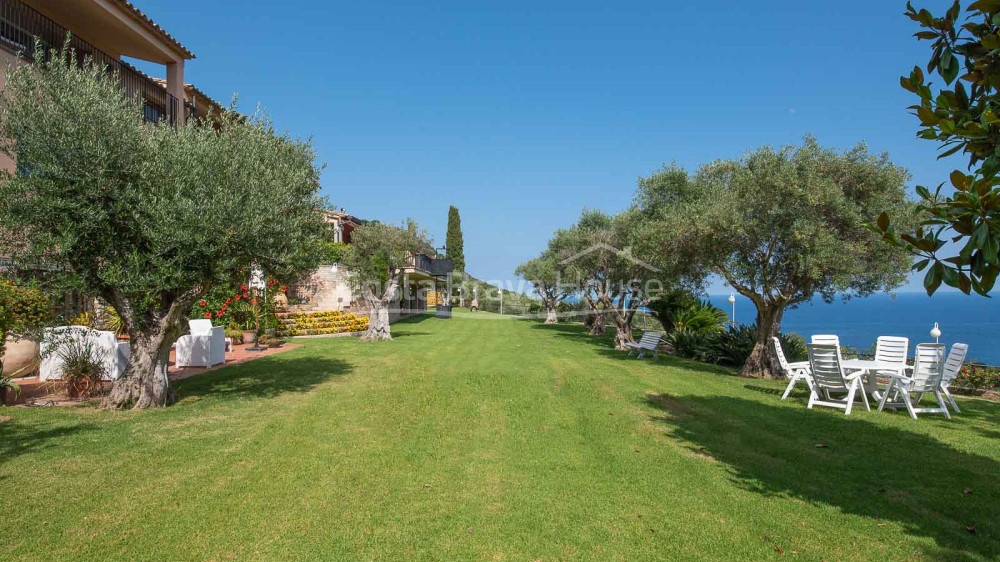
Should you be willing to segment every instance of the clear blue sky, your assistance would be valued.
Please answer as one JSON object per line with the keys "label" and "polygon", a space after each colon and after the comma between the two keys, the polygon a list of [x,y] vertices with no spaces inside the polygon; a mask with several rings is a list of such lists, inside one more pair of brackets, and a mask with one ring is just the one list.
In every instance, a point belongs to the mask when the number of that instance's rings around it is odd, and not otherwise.
{"label": "clear blue sky", "polygon": [[[412,216],[443,244],[448,204],[460,207],[469,272],[483,279],[510,279],[516,266],[539,252],[554,229],[571,224],[585,205],[615,212],[629,204],[638,178],[673,160],[690,169],[711,159],[736,156],[758,145],[794,143],[810,132],[825,146],[847,147],[862,140],[912,171],[914,184],[938,185],[951,167],[935,161],[935,144],[914,139],[916,123],[904,108],[913,101],[897,80],[915,64],[925,65],[929,51],[911,37],[916,25],[903,16],[904,0],[809,2],[798,0],[695,2],[445,2],[321,1],[177,3],[160,0],[135,0],[137,5],[198,55],[186,67],[186,78],[222,102],[238,91],[243,112],[259,103],[269,111],[280,128],[314,140],[320,161],[327,164],[321,183],[331,201],[360,217],[396,222]],[[923,0],[916,3],[940,13],[951,1]],[[162,74],[162,67],[142,67]]]}

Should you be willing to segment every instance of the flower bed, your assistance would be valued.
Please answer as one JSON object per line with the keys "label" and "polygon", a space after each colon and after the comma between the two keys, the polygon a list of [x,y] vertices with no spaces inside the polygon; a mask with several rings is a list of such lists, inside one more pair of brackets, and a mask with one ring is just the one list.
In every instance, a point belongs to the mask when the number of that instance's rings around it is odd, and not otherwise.
{"label": "flower bed", "polygon": [[369,317],[359,317],[352,313],[345,313],[341,311],[322,311],[320,312],[294,312],[279,317],[279,326],[276,331],[276,335],[280,337],[310,335],[317,335],[359,332],[367,330]]}

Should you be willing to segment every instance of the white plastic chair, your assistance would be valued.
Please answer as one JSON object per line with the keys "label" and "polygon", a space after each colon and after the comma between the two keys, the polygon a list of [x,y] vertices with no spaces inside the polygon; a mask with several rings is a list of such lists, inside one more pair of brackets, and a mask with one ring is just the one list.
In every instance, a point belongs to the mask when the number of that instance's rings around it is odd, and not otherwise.
{"label": "white plastic chair", "polygon": [[829,345],[833,345],[840,346],[839,337],[836,335],[812,335],[809,343],[816,344]]}
{"label": "white plastic chair", "polygon": [[[905,407],[912,418],[917,419],[917,413],[940,413],[950,420],[950,415],[941,390],[943,371],[945,346],[941,344],[917,344],[915,352],[912,376],[898,374],[892,377],[890,384],[880,402],[878,410],[882,411],[887,404],[890,408],[895,408],[901,405]],[[927,393],[934,395],[938,402],[939,408],[915,408],[914,404],[919,405],[920,398]],[[916,400],[911,400],[911,394],[917,394]],[[893,402],[888,401],[890,396],[894,397]]]}
{"label": "white plastic chair", "polygon": [[124,373],[130,354],[130,343],[117,340],[114,332],[96,330],[86,326],[62,326],[44,330],[40,347],[41,363],[39,369],[39,380],[62,379],[63,359],[58,347],[72,341],[90,344],[94,357],[103,367],[103,380],[116,380]]}
{"label": "white plastic chair", "polygon": [[774,347],[780,365],[786,377],[790,379],[789,383],[780,400],[785,400],[788,396],[795,385],[800,381],[804,380],[811,394],[813,391],[813,386],[812,379],[809,373],[809,361],[789,363],[784,354],[778,337],[772,337]]}
{"label": "white plastic chair", "polygon": [[[885,378],[893,376],[895,374],[902,374],[907,365],[908,345],[909,340],[905,337],[887,336],[881,336],[877,338],[875,357],[874,360],[894,365],[894,368],[875,371],[871,376],[876,377],[880,376]],[[873,392],[873,396],[877,399],[881,398],[874,379],[871,382]]]}
{"label": "white plastic chair", "polygon": [[190,334],[178,338],[175,348],[175,363],[177,367],[197,366],[208,367],[225,362],[225,330],[223,326],[212,326],[211,321],[207,319],[189,320]]}
{"label": "white plastic chair", "polygon": [[963,343],[954,343],[949,354],[944,363],[942,378],[940,388],[951,407],[957,413],[961,413],[957,404],[949,391],[949,387],[951,383],[957,377],[961,370],[968,352],[968,345]]}
{"label": "white plastic chair", "polygon": [[[811,409],[814,405],[819,405],[843,409],[846,416],[851,413],[856,395],[860,392],[866,410],[870,411],[870,406],[861,382],[862,374],[858,373],[846,375],[842,366],[842,361],[839,346],[832,344],[808,344],[809,361],[814,390],[809,400],[807,407]],[[848,394],[843,400],[833,398],[831,392]],[[823,395],[822,400],[819,394],[822,389]]]}

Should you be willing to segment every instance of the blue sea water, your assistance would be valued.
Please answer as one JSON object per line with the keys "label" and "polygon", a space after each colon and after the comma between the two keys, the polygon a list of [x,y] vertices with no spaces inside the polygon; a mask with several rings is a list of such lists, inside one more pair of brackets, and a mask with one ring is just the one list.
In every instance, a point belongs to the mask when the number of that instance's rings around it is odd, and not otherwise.
{"label": "blue sea water", "polygon": [[[969,357],[993,365],[1000,365],[1000,297],[986,298],[979,296],[969,296],[955,292],[940,292],[932,297],[919,293],[880,294],[862,299],[854,299],[826,304],[820,298],[785,312],[781,325],[782,332],[794,332],[808,339],[813,334],[837,334],[842,345],[863,349],[871,348],[879,335],[905,336],[910,339],[911,351],[916,343],[934,342],[929,333],[934,323],[938,321],[942,335],[939,341],[949,345],[958,341],[970,345]],[[737,295],[735,315],[738,323],[752,323],[755,318],[755,307],[747,298]],[[727,301],[728,295],[713,295],[708,298],[713,304],[730,313],[733,309]]]}

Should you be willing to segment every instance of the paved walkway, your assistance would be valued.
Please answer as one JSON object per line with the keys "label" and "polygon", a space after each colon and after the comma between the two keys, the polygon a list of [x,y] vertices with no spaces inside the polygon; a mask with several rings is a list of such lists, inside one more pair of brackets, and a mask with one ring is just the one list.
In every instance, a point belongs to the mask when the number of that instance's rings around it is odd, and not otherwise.
{"label": "paved walkway", "polygon": [[[180,368],[175,366],[174,352],[171,351],[168,367],[168,376],[171,381],[175,381],[184,379],[222,368],[289,351],[301,347],[302,344],[292,343],[286,343],[278,347],[270,347],[263,351],[257,352],[247,351],[248,345],[236,344],[232,351],[226,353],[226,363],[209,368],[203,367],[186,367]],[[51,402],[55,405],[78,405],[82,400],[69,398],[60,387],[57,381],[42,381],[37,377],[16,380],[21,388],[21,393],[17,403],[21,404],[31,401],[40,404]],[[110,388],[111,382],[105,381],[105,387]]]}

